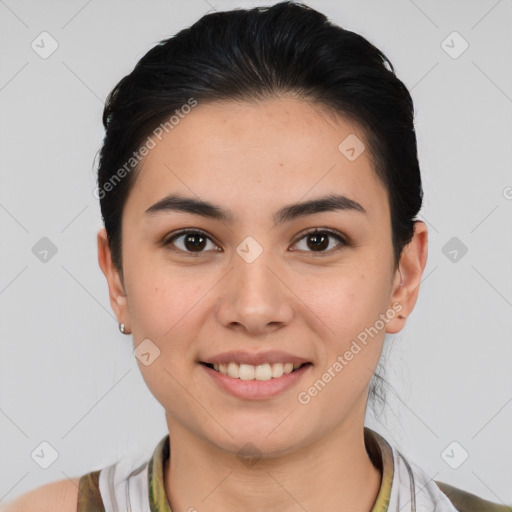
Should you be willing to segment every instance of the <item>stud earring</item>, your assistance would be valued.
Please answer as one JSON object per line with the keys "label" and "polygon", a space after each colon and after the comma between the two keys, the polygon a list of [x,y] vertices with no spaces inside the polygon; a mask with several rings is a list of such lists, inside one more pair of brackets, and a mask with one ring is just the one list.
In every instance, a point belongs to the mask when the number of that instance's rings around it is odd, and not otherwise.
{"label": "stud earring", "polygon": [[128,332],[126,332],[125,328],[125,324],[123,323],[119,323],[119,329],[122,334],[131,334]]}

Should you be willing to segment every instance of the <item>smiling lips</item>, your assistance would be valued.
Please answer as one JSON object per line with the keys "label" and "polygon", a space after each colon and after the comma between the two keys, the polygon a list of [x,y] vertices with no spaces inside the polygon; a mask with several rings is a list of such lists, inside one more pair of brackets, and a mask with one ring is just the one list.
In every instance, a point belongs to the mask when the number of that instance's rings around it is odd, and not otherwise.
{"label": "smiling lips", "polygon": [[288,374],[302,366],[301,362],[294,364],[290,362],[284,363],[266,363],[255,366],[250,364],[239,364],[231,360],[228,364],[216,363],[212,365],[214,370],[235,379],[248,380],[255,380],[264,381],[282,377],[283,374]]}
{"label": "smiling lips", "polygon": [[253,380],[262,381],[267,381],[273,379],[278,379],[285,375],[293,372],[306,364],[310,364],[307,360],[282,351],[270,351],[255,353],[244,351],[231,351],[211,357],[201,363],[223,375],[236,379],[247,381]]}
{"label": "smiling lips", "polygon": [[200,362],[203,368],[216,385],[229,394],[241,399],[250,400],[262,400],[271,398],[280,394],[295,385],[308,373],[312,363],[308,362],[266,362],[257,365],[236,362],[232,359],[226,363],[210,363]]}

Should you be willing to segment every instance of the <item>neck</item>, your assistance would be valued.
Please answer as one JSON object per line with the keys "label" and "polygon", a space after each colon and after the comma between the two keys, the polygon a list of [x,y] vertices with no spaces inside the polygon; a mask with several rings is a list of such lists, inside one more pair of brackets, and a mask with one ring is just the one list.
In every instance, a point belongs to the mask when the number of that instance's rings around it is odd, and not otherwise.
{"label": "neck", "polygon": [[172,430],[170,456],[165,465],[164,472],[165,491],[173,512],[181,512],[206,509],[211,512],[241,509],[250,512],[264,510],[270,511],[299,512],[319,510],[333,510],[357,512],[367,512],[371,510],[376,500],[381,483],[381,471],[374,466],[366,450],[363,424],[357,429],[352,428],[335,432],[314,443],[301,447],[293,452],[277,457],[265,457],[244,465],[236,454],[228,453],[192,434],[178,423],[172,423]]}

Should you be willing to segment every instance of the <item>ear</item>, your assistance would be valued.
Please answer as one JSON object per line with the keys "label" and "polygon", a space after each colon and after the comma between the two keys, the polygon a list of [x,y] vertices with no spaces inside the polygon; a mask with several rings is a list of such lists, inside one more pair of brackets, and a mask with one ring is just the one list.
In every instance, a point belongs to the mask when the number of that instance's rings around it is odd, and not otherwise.
{"label": "ear", "polygon": [[129,314],[127,304],[127,295],[125,292],[123,279],[118,270],[113,264],[111,251],[108,242],[106,230],[103,226],[97,233],[98,261],[100,267],[107,280],[109,291],[110,304],[117,318],[119,323],[124,323],[127,328],[127,332],[130,333],[129,318]]}
{"label": "ear", "polygon": [[[398,268],[395,274],[393,284],[393,289],[390,301],[389,308],[396,311],[396,315],[392,320],[387,323],[386,332],[391,334],[399,332],[405,326],[405,320],[411,313],[416,303],[422,276],[426,264],[428,252],[428,232],[426,224],[421,221],[415,221],[413,238],[403,249]],[[401,315],[406,318],[400,318]]]}

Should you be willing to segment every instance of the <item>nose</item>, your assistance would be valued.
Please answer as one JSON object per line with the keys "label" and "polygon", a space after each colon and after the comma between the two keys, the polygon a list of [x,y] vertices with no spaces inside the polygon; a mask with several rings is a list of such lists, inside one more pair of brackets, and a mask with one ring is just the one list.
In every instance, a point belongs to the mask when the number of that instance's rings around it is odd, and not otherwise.
{"label": "nose", "polygon": [[265,250],[252,262],[241,257],[238,253],[234,255],[232,268],[219,285],[219,295],[216,307],[217,320],[224,326],[228,328],[253,335],[262,335],[270,333],[290,323],[294,314],[294,295],[285,281],[282,268],[280,272],[279,263],[273,258],[270,250]]}

